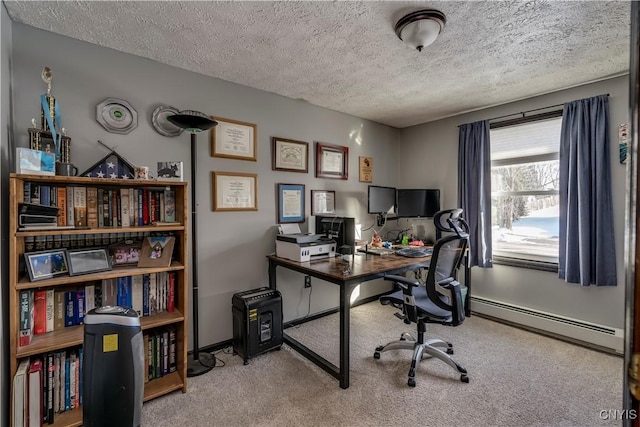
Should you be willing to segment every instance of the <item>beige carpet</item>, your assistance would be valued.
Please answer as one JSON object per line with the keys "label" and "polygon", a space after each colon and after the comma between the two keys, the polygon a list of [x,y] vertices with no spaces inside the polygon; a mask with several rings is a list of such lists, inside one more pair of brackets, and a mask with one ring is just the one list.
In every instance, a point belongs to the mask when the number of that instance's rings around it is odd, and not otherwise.
{"label": "beige carpet", "polygon": [[[351,309],[351,387],[345,390],[339,388],[338,381],[285,345],[280,351],[273,351],[254,358],[245,367],[241,358],[221,352],[216,356],[227,364],[201,376],[189,379],[187,394],[176,392],[146,403],[143,409],[143,426],[420,426],[583,426],[622,425],[618,422],[600,420],[600,410],[622,409],[622,387],[623,359],[518,329],[475,316],[469,318],[458,328],[431,325],[429,334],[454,343],[455,357],[469,372],[470,384],[462,383],[454,370],[439,360],[424,360],[418,371],[416,388],[409,388],[406,383],[411,354],[408,350],[383,353],[379,361],[371,357],[376,346],[398,338],[402,331],[413,332],[414,326],[405,324],[393,316],[394,309],[375,302]],[[338,314],[286,330],[336,364],[338,357]]]}

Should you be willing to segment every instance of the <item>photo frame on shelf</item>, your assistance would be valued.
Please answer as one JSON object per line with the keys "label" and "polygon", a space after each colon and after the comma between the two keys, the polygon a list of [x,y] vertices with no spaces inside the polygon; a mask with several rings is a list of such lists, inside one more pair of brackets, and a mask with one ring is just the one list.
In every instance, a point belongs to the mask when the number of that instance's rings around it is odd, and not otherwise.
{"label": "photo frame on shelf", "polygon": [[212,172],[213,178],[213,211],[257,211],[257,174],[224,172],[216,172]]}
{"label": "photo frame on shelf", "polygon": [[64,248],[57,250],[50,250],[24,253],[25,262],[30,281],[32,282],[69,274],[69,264],[67,258],[67,252]]}
{"label": "photo frame on shelf", "polygon": [[67,255],[69,263],[69,274],[73,276],[111,270],[110,258],[105,248],[97,248],[93,249],[76,249],[67,251]]}
{"label": "photo frame on shelf", "polygon": [[311,193],[312,206],[311,215],[319,215],[334,214],[336,213],[335,200],[335,191],[317,190],[312,190]]}
{"label": "photo frame on shelf", "polygon": [[277,215],[277,220],[278,224],[289,223],[301,223],[305,221],[305,186],[301,184],[279,184],[277,186],[277,200],[278,204]]}
{"label": "photo frame on shelf", "polygon": [[309,158],[308,148],[309,144],[306,142],[277,137],[272,137],[272,170],[308,173],[308,156]]}
{"label": "photo frame on shelf", "polygon": [[171,236],[149,236],[144,239],[142,245],[139,260],[137,264],[138,267],[169,267],[171,263],[175,241],[175,237]]}
{"label": "photo frame on shelf", "polygon": [[253,161],[257,161],[256,139],[257,141],[257,125],[252,123],[216,117],[212,118],[219,123],[211,132],[211,156],[216,157]]}
{"label": "photo frame on shelf", "polygon": [[142,243],[135,242],[133,243],[125,243],[109,246],[108,250],[112,267],[127,266],[137,265],[140,258]]}
{"label": "photo frame on shelf", "polygon": [[159,180],[176,181],[184,181],[183,166],[183,162],[179,161],[165,161],[163,162],[157,162],[156,178]]}
{"label": "photo frame on shelf", "polygon": [[316,171],[315,176],[319,178],[329,178],[347,180],[348,178],[348,162],[349,148],[345,146],[341,146],[316,142]]}

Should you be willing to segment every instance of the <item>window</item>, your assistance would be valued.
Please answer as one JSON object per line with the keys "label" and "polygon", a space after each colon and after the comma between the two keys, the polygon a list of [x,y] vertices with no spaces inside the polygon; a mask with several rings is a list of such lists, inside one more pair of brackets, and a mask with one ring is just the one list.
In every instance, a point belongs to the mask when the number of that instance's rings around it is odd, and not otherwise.
{"label": "window", "polygon": [[562,111],[553,112],[491,125],[490,135],[491,153],[492,229],[494,262],[507,264],[557,268],[558,257],[559,215],[559,144],[561,131]]}

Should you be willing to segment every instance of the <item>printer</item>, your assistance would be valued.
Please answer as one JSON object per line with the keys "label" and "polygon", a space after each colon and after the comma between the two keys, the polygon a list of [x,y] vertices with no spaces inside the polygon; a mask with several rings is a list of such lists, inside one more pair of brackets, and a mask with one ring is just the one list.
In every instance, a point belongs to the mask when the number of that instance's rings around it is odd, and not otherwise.
{"label": "printer", "polygon": [[304,262],[313,260],[326,258],[335,256],[336,248],[336,244],[335,240],[329,239],[323,235],[315,234],[296,233],[294,234],[279,234],[276,238],[276,256],[300,262]]}

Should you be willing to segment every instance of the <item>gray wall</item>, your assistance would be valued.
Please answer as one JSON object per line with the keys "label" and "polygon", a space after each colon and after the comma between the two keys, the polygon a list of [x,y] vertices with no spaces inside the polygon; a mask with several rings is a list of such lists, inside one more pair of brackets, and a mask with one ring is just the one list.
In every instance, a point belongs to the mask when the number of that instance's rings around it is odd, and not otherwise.
{"label": "gray wall", "polygon": [[556,273],[552,273],[497,265],[492,269],[472,268],[472,295],[491,299],[620,329],[624,329],[624,262],[625,166],[619,163],[618,146],[618,124],[628,122],[628,77],[624,76],[509,104],[449,118],[401,130],[401,143],[397,152],[398,163],[398,186],[416,187],[427,186],[442,189],[442,207],[457,207],[457,171],[458,125],[563,103],[574,100],[609,93],[610,106],[612,178],[618,286],[614,287],[584,287],[559,280]]}
{"label": "gray wall", "polygon": [[[72,140],[72,160],[82,172],[108,153],[95,142],[99,139],[135,165],[148,165],[155,171],[157,161],[175,160],[185,162],[185,176],[190,177],[190,142],[188,133],[174,138],[161,136],[153,130],[149,118],[159,102],[180,109],[194,109],[213,115],[257,124],[257,162],[216,158],[210,156],[208,132],[198,135],[197,189],[200,334],[200,347],[232,339],[231,297],[234,293],[267,284],[267,255],[275,251],[276,183],[305,184],[307,197],[306,212],[310,213],[309,190],[336,190],[338,215],[355,217],[366,226],[374,220],[366,212],[366,184],[358,182],[358,156],[374,157],[374,184],[393,185],[397,172],[394,148],[400,132],[396,129],[269,93],[208,77],[94,45],[13,23],[14,99],[13,103],[15,136],[18,146],[27,146],[27,129],[32,118],[39,118],[39,96],[46,88],[40,77],[43,66],[49,66],[53,72],[52,92],[60,102],[63,124]],[[258,173],[258,212],[212,212],[212,171]],[[310,142],[309,174],[271,171],[271,136],[276,136]],[[138,112],[138,128],[127,135],[109,133],[96,122],[96,105],[108,96],[127,100]],[[349,180],[314,179],[313,141],[349,146]],[[285,302],[285,321],[307,314],[308,289],[304,289],[301,274],[281,272],[279,279]],[[314,281],[311,313],[336,307],[338,303],[337,286]],[[362,297],[377,293],[388,286],[380,281],[367,287]]]}
{"label": "gray wall", "polygon": [[[11,104],[11,45],[12,39],[11,22],[3,3],[0,7],[0,48],[1,52],[0,79],[1,88],[0,115],[0,194],[8,194],[8,176],[12,135]],[[8,318],[8,286],[0,286],[0,427],[9,426],[9,413],[5,404],[9,399],[9,389],[10,379],[7,374],[9,369],[8,360],[9,345],[8,332],[8,322],[4,321]],[[8,224],[7,218],[8,208],[8,200],[3,197],[0,201],[0,283],[7,284],[8,280]]]}

